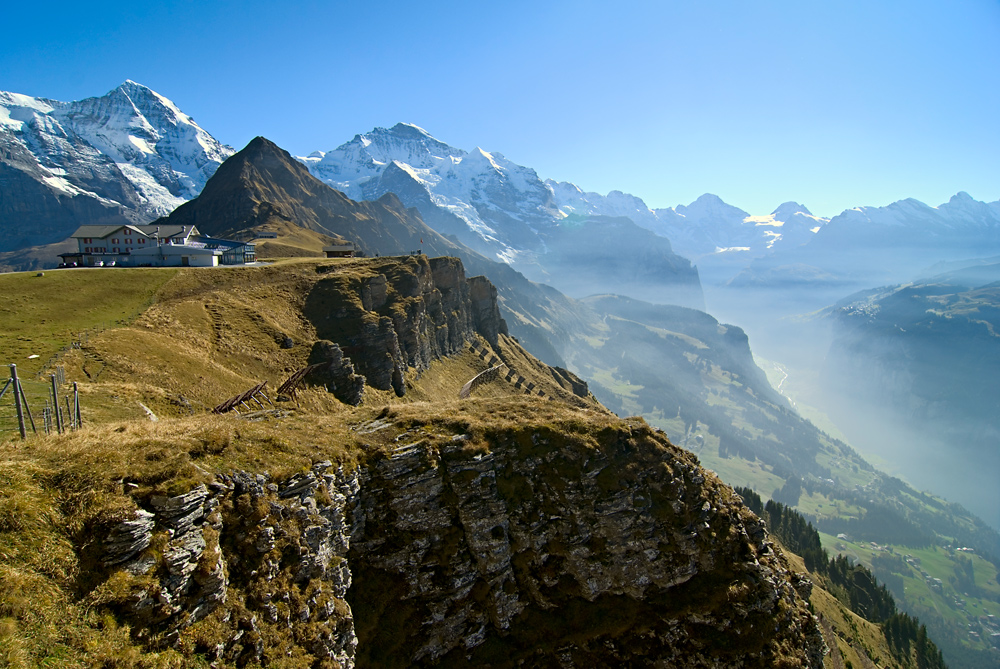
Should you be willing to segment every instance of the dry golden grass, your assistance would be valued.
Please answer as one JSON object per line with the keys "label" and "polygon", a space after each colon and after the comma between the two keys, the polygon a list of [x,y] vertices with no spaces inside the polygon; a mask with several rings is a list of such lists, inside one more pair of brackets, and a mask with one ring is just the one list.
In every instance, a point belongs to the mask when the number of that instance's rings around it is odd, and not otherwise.
{"label": "dry golden grass", "polygon": [[[576,397],[557,376],[505,336],[496,353],[549,397],[529,396],[501,377],[478,388],[471,399],[457,399],[462,385],[490,365],[468,350],[407,374],[407,395],[367,388],[361,407],[345,406],[322,388],[301,388],[295,402],[276,403],[282,414],[255,423],[235,415],[213,416],[208,409],[265,379],[271,394],[291,372],[304,366],[317,335],[316,326],[303,315],[307,295],[317,282],[331,278],[350,286],[396,262],[389,259],[288,262],[271,267],[178,270],[157,285],[156,302],[137,318],[93,337],[61,358],[69,380],[79,383],[85,427],[67,434],[0,442],[0,666],[189,667],[183,648],[207,644],[226,627],[211,617],[185,633],[179,650],[154,652],[103,604],[119,601],[133,584],[125,576],[94,582],[99,544],[94,542],[154,494],[180,494],[224,471],[245,470],[283,479],[326,459],[350,468],[398,448],[397,436],[412,431],[433,445],[454,447],[454,435],[467,435],[462,448],[486,450],[497,433],[525,438],[524,430],[539,430],[574,448],[597,448],[601,434],[625,428],[650,431],[640,420],[622,422],[594,401]],[[381,417],[393,422],[392,428],[371,432],[356,428]],[[303,657],[273,658],[275,666],[300,666]],[[147,420],[144,405],[161,418],[157,423]],[[290,350],[280,346],[286,335],[296,343]],[[404,272],[419,260],[408,259],[397,269]]]}
{"label": "dry golden grass", "polygon": [[[879,625],[868,621],[851,611],[833,595],[816,583],[816,576],[809,575],[814,584],[810,600],[814,613],[820,620],[824,638],[830,651],[824,660],[824,668],[837,669],[850,665],[859,669],[875,665],[880,667],[904,669],[891,652],[883,631]],[[791,566],[796,572],[809,574],[803,559],[790,551],[782,549]]]}
{"label": "dry golden grass", "polygon": [[[179,417],[205,411],[264,380],[271,395],[296,370],[305,366],[313,343],[318,339],[317,328],[304,314],[308,298],[315,313],[333,313],[344,307],[357,314],[364,314],[358,294],[362,280],[381,272],[412,273],[421,260],[410,258],[352,259],[297,262],[271,267],[174,270],[158,287],[157,301],[132,322],[90,337],[80,349],[72,349],[58,360],[66,369],[69,382],[77,382],[81,393],[84,424],[145,418],[144,404],[160,417]],[[368,387],[365,393],[365,404],[452,400],[464,384],[489,365],[468,351],[458,355],[437,361],[427,370],[411,370],[407,375],[408,394],[403,398]],[[596,400],[576,397],[550,369],[525,352],[510,337],[502,337],[498,352],[515,371],[552,399],[598,408]],[[513,396],[527,392],[505,380],[506,368],[500,378],[475,390],[479,397]],[[335,399],[307,393],[299,397],[300,408],[322,412],[336,409]],[[339,303],[323,305],[323,294],[309,293],[320,280],[338,286]],[[334,320],[335,325],[325,324],[324,336],[331,337],[330,327],[347,337],[351,319]],[[287,336],[296,344],[288,350],[280,345]],[[485,341],[478,340],[479,347],[489,348]]]}
{"label": "dry golden grass", "polygon": [[327,245],[342,243],[346,240],[319,233],[288,221],[275,217],[266,225],[267,230],[278,233],[278,238],[258,239],[254,240],[258,258],[267,259],[285,257],[320,257],[324,255],[322,249]]}

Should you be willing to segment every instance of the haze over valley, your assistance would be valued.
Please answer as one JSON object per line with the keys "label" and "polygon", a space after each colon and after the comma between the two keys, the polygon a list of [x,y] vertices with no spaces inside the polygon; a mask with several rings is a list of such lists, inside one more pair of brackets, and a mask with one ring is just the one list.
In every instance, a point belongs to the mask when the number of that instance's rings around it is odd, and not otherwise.
{"label": "haze over valley", "polygon": [[1000,667],[1000,167],[995,109],[1000,102],[1000,9],[992,2],[809,6],[784,1],[706,5],[568,3],[315,5],[287,8],[252,1],[246,5],[54,7],[43,29],[23,6],[9,8],[7,45],[0,57],[0,349],[9,378],[0,380],[0,665],[292,667],[473,666],[883,667]]}
{"label": "haze over valley", "polygon": [[[329,150],[295,157],[262,137],[238,152],[218,142],[165,97],[131,80],[102,97],[70,104],[3,93],[3,166],[10,188],[0,214],[8,270],[48,270],[79,225],[153,224],[163,229],[197,229],[213,238],[256,239],[259,258],[319,255],[324,244],[349,242],[364,255],[458,256],[470,273],[489,276],[508,331],[539,359],[578,374],[601,403],[620,415],[640,415],[730,482],[800,509],[822,532],[890,545],[968,545],[985,557],[1000,554],[996,404],[992,363],[996,356],[995,262],[970,258],[1000,254],[1000,202],[981,203],[962,192],[936,208],[909,199],[883,207],[858,207],[829,218],[814,216],[804,204],[785,202],[766,215],[753,215],[707,193],[688,205],[656,210],[621,190],[602,195],[540,176],[492,151],[456,149],[410,123],[374,129]],[[955,665],[982,661],[991,651],[955,633],[953,623],[901,588],[893,591],[901,605],[928,622]],[[831,437],[797,414],[798,403],[822,427]],[[778,379],[773,387],[754,356]],[[868,459],[916,488],[872,467]],[[359,362],[365,378],[375,371]]]}

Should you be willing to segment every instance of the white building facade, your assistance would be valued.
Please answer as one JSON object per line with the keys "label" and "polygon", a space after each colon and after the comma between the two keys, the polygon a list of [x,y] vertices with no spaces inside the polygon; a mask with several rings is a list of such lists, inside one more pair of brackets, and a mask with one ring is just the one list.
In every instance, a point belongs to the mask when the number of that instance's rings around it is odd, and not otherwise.
{"label": "white building facade", "polygon": [[254,244],[203,237],[194,226],[158,225],[83,225],[71,237],[78,241],[78,252],[60,254],[63,266],[97,267],[120,266],[138,267],[145,266],[181,266],[204,267],[250,264],[257,261]]}

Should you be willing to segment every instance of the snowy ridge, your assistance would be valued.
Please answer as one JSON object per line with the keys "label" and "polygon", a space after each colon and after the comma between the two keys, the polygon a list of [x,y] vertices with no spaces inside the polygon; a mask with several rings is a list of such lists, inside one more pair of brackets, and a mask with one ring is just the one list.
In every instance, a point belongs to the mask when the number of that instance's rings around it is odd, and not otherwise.
{"label": "snowy ridge", "polygon": [[1000,202],[987,203],[975,200],[968,193],[959,192],[946,203],[933,207],[912,198],[901,200],[882,207],[864,206],[846,210],[829,221],[827,235],[876,230],[884,234],[898,233],[913,236],[950,238],[976,236],[987,232],[994,234],[1000,231]]}
{"label": "snowy ridge", "polygon": [[508,261],[536,244],[524,230],[548,226],[561,217],[548,189],[533,170],[508,161],[502,154],[477,148],[469,152],[444,144],[416,125],[400,123],[391,128],[377,128],[327,152],[318,151],[300,159],[313,175],[354,199],[374,199],[387,192],[395,192],[407,206],[417,206],[426,218],[434,213],[428,207],[436,207],[462,222],[466,230],[456,229],[463,241]]}
{"label": "snowy ridge", "polygon": [[166,98],[135,82],[127,81],[104,96],[72,102],[62,102],[0,91],[0,146],[17,146],[19,156],[31,155],[34,164],[26,165],[21,160],[17,168],[35,174],[37,179],[62,194],[91,196],[120,206],[135,220],[149,220],[168,213],[185,201],[196,196],[221,162],[234,153],[232,148],[222,145]]}
{"label": "snowy ridge", "polygon": [[[677,252],[691,259],[733,248],[762,253],[786,236],[776,223],[766,230],[758,228],[747,213],[726,204],[716,197],[707,194],[688,207],[653,210],[640,198],[617,190],[604,195],[583,191],[572,183],[540,179],[534,170],[511,162],[499,153],[476,148],[468,152],[439,141],[422,128],[401,122],[392,128],[378,128],[356,137],[332,151],[318,151],[300,159],[316,177],[355,199],[374,199],[389,191],[396,193],[407,206],[416,206],[428,221],[433,219],[438,209],[461,221],[462,226],[451,230],[464,242],[507,262],[546,250],[539,234],[567,219],[594,216],[624,217],[671,240]],[[815,218],[810,230],[825,223],[825,219]],[[799,214],[798,210],[786,212],[789,220]]]}

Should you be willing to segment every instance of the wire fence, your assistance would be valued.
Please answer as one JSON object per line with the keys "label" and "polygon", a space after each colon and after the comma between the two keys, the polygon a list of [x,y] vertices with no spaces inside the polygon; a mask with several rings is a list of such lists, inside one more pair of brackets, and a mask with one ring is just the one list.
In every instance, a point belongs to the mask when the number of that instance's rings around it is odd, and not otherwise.
{"label": "wire fence", "polygon": [[76,382],[68,385],[64,366],[56,366],[46,382],[31,380],[25,381],[18,376],[16,364],[10,364],[10,376],[4,381],[0,381],[0,432],[18,434],[22,440],[31,435],[57,433],[62,433],[82,427],[82,420],[79,390]]}
{"label": "wire fence", "polygon": [[[19,393],[13,393],[13,379],[16,374],[16,365],[10,364],[11,376],[5,380],[0,380],[0,389],[9,384],[9,388],[0,393],[0,441],[12,433],[21,433],[21,424],[24,420],[26,432],[31,434],[57,432],[79,428],[82,424],[79,407],[79,393],[76,383],[69,390],[64,366],[59,363],[68,352],[85,347],[91,340],[106,331],[130,325],[157,301],[154,294],[122,318],[101,322],[76,334],[70,343],[53,353],[40,367],[34,378],[17,378]],[[16,399],[20,399],[22,416],[19,420]],[[53,387],[51,378],[53,374],[57,378]],[[35,418],[39,421],[32,425]]]}

